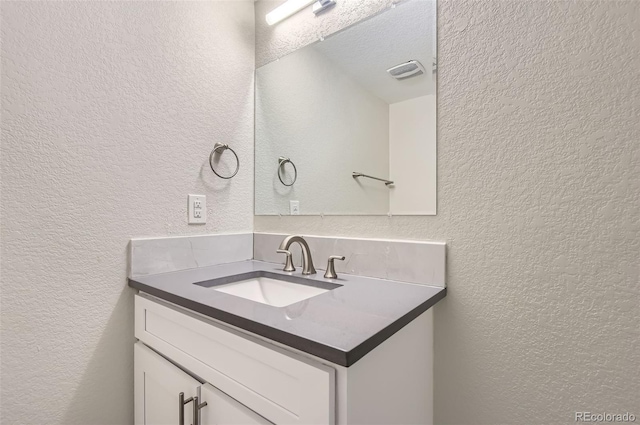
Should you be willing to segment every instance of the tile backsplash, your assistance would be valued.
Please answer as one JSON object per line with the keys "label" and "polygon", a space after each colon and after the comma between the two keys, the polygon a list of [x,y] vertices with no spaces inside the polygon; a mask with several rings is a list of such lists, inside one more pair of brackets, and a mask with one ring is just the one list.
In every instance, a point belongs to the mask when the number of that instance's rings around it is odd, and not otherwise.
{"label": "tile backsplash", "polygon": [[[446,286],[445,274],[446,266],[446,244],[442,242],[390,240],[315,236],[302,235],[310,246],[315,267],[323,274],[326,268],[327,260],[330,255],[345,255],[345,261],[335,261],[336,272],[442,287]],[[241,233],[243,234],[211,235],[132,239],[130,243],[130,265],[129,276],[133,277],[215,265],[253,259],[275,263],[284,263],[284,256],[275,252],[287,234],[261,233]],[[296,267],[300,270],[301,264],[301,250],[295,243],[291,248]]]}
{"label": "tile backsplash", "polygon": [[130,265],[129,276],[139,276],[215,265],[239,261],[250,260],[253,256],[253,233],[243,233],[241,234],[210,235],[175,237],[149,238],[132,239],[130,243]]}
{"label": "tile backsplash", "polygon": [[[445,287],[446,243],[442,242],[390,240],[349,238],[302,235],[310,246],[315,268],[325,270],[327,260],[330,255],[345,255],[345,261],[335,261],[336,271],[342,273],[395,280],[413,283]],[[287,234],[255,233],[253,259],[262,261],[284,263],[284,255],[275,252]],[[301,265],[301,250],[295,243],[291,249],[296,267]]]}

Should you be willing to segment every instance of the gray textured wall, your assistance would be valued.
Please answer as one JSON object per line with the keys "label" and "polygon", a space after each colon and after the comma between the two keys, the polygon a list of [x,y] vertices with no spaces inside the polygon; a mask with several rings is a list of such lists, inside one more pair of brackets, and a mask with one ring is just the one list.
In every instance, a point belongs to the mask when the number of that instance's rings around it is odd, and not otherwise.
{"label": "gray textured wall", "polygon": [[[253,208],[253,77],[254,63],[253,2],[2,2],[2,320],[1,363],[3,424],[124,424],[133,423],[133,293],[126,287],[127,247],[129,237],[251,231]],[[240,173],[230,182],[215,178],[208,167],[208,154],[217,140],[234,146],[243,162]],[[203,226],[186,226],[186,197],[188,193],[208,194],[209,222]]]}
{"label": "gray textured wall", "polygon": [[[255,230],[291,233],[446,240],[448,244],[448,297],[435,308],[436,338],[435,423],[574,423],[574,410],[640,413],[640,221],[640,84],[640,1],[571,1],[439,0],[438,217],[255,217]],[[380,9],[387,1],[339,0],[337,8],[320,19],[305,11],[270,29],[264,23],[264,14],[278,2],[256,3],[256,64],[261,64]]]}

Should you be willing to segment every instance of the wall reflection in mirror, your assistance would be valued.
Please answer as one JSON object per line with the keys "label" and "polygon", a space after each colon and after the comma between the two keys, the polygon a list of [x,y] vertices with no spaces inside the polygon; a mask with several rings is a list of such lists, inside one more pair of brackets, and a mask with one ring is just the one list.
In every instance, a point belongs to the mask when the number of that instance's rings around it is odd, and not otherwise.
{"label": "wall reflection in mirror", "polygon": [[256,76],[255,215],[286,215],[298,213],[304,215],[434,215],[436,210],[436,5],[434,0],[405,0],[379,14],[257,69]]}

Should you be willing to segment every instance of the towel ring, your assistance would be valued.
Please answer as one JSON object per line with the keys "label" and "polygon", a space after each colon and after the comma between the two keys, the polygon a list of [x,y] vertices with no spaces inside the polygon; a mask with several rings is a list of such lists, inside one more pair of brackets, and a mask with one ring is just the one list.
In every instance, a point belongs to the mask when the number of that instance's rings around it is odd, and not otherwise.
{"label": "towel ring", "polygon": [[[214,174],[223,179],[230,179],[234,177],[238,173],[240,165],[238,156],[235,151],[226,144],[216,143],[213,150],[211,152],[209,159],[210,166]],[[223,176],[219,174],[216,171],[213,164],[213,157],[220,149],[225,150],[230,150],[236,158],[237,165],[235,171],[229,176]]]}
{"label": "towel ring", "polygon": [[[290,158],[283,157],[279,157],[278,172],[277,170],[278,177],[281,182],[284,186],[293,186],[297,179],[297,169],[295,165],[290,159]],[[282,178],[280,171],[286,163],[290,163],[292,166],[294,170],[294,177],[293,181],[289,184],[285,183]]]}

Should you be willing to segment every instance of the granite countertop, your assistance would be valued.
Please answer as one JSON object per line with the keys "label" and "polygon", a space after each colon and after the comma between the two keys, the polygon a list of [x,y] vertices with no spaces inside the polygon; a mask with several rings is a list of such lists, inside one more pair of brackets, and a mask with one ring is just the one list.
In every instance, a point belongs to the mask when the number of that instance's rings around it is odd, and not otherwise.
{"label": "granite countertop", "polygon": [[[446,295],[446,288],[429,286],[343,274],[336,279],[325,279],[322,272],[309,276],[302,276],[300,270],[293,273],[283,272],[281,264],[249,260],[240,262],[130,278],[129,286],[149,294],[261,336],[343,366],[350,366],[441,299]],[[285,307],[275,307],[227,294],[195,283],[253,271],[263,271],[309,279],[311,286],[321,286],[327,282],[343,285],[330,291]]]}

